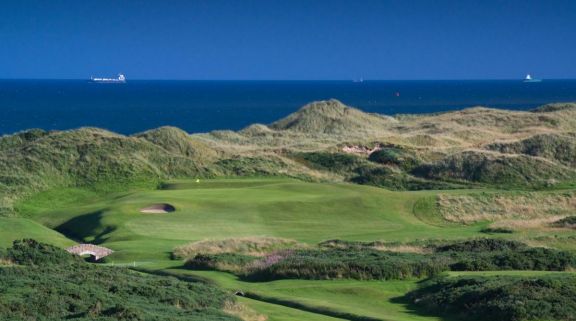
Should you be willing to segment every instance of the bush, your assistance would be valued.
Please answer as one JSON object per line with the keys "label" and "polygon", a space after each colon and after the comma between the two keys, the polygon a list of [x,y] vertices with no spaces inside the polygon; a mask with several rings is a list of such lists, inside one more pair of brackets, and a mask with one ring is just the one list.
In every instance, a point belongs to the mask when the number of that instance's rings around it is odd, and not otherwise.
{"label": "bush", "polygon": [[497,321],[576,320],[576,278],[572,276],[548,276],[536,278],[516,277],[494,277],[488,278],[478,277],[438,278],[424,282],[420,288],[406,295],[416,308],[445,316],[451,316],[458,320],[488,320]]}
{"label": "bush", "polygon": [[515,241],[501,239],[485,238],[477,239],[453,242],[441,245],[435,247],[435,252],[478,252],[495,251],[518,250],[528,248],[525,244]]}
{"label": "bush", "polygon": [[308,165],[313,168],[340,173],[348,173],[363,165],[368,162],[357,156],[349,154],[339,153],[317,152],[310,152],[308,153],[296,153],[293,155],[295,158],[303,160]]}
{"label": "bush", "polygon": [[456,262],[450,265],[451,270],[460,271],[479,271],[502,270],[526,270],[549,271],[564,271],[576,266],[576,256],[569,252],[543,248],[531,248],[518,251],[511,250],[496,252],[488,252],[474,253],[473,255],[465,254],[456,255]]}
{"label": "bush", "polygon": [[221,270],[235,273],[250,280],[297,279],[338,279],[342,278],[359,279],[401,279],[431,276],[448,269],[448,260],[443,257],[433,257],[420,254],[386,252],[364,249],[333,249],[329,250],[300,250],[277,252],[260,258],[228,253],[224,254],[198,255],[185,263],[185,267],[193,269]]}
{"label": "bush", "polygon": [[13,242],[13,246],[4,253],[5,258],[16,264],[23,265],[40,265],[63,264],[71,264],[81,262],[80,257],[71,254],[61,249],[48,244],[40,243],[31,239],[25,239],[21,240],[17,240]]}
{"label": "bush", "polygon": [[364,280],[376,279],[380,280],[418,278],[432,276],[448,269],[448,261],[442,257],[434,257],[418,254],[385,252],[373,250],[345,250],[338,249],[326,251],[312,250],[296,251],[279,260],[252,270],[246,275],[250,279],[266,280],[279,279],[335,279],[346,278]]}
{"label": "bush", "polygon": [[513,230],[501,227],[494,227],[496,228],[490,227],[488,227],[481,230],[480,231],[481,233],[492,234],[511,234],[515,232]]}
{"label": "bush", "polygon": [[197,255],[186,262],[185,267],[193,269],[226,271],[251,280],[295,279],[339,279],[344,278],[366,280],[375,279],[379,280],[417,278],[433,276],[445,271],[479,271],[524,270],[563,271],[576,267],[576,255],[569,252],[543,248],[531,248],[520,242],[497,239],[475,239],[441,244],[428,247],[429,253],[393,252],[373,249],[373,247],[383,247],[393,248],[392,244],[373,242],[368,243],[339,241],[334,240],[321,243],[322,249],[303,249],[279,251],[263,257],[258,257],[229,253]]}
{"label": "bush", "polygon": [[[144,320],[167,321],[183,321],[187,320],[208,321],[225,321],[239,320],[221,312],[225,304],[234,298],[214,286],[202,283],[185,282],[171,277],[161,277],[137,272],[122,268],[88,264],[63,251],[48,245],[29,240],[15,242],[13,247],[5,252],[20,264],[33,264],[28,265],[0,267],[0,314],[2,320],[47,320],[51,321],[71,319],[81,321],[95,320],[104,321],[124,320],[129,321]],[[70,262],[78,263],[72,266]]]}
{"label": "bush", "polygon": [[192,258],[187,260],[184,265],[186,268],[198,270],[215,270],[236,273],[241,273],[245,268],[249,264],[256,260],[256,257],[241,254],[231,253],[220,253],[216,254],[198,254]]}
{"label": "bush", "polygon": [[397,166],[401,168],[406,171],[409,171],[418,166],[420,162],[415,156],[399,148],[384,148],[370,154],[369,160],[378,163],[388,165],[392,165]]}

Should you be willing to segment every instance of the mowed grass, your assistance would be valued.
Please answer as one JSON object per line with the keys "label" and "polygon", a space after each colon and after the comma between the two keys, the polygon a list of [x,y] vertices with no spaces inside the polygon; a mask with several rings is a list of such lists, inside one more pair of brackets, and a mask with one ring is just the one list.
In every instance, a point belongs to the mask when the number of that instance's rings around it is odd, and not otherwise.
{"label": "mowed grass", "polygon": [[[199,181],[181,181],[165,185],[168,189],[118,194],[102,199],[89,194],[84,198],[68,191],[62,196],[74,195],[71,202],[60,201],[61,207],[40,209],[46,202],[42,195],[21,205],[20,209],[32,209],[27,216],[78,240],[97,243],[116,250],[115,260],[153,260],[166,258],[174,247],[191,241],[237,237],[268,236],[287,238],[309,243],[315,243],[330,239],[365,240],[413,241],[419,239],[445,239],[464,238],[479,235],[480,225],[453,225],[445,226],[429,224],[414,215],[414,205],[420,198],[432,196],[435,192],[394,192],[372,187],[347,184],[332,184],[310,183],[287,179],[219,179]],[[176,212],[161,214],[143,214],[140,209],[154,203],[169,203],[176,207]]]}
{"label": "mowed grass", "polygon": [[11,246],[12,242],[17,239],[30,238],[43,242],[53,244],[57,246],[64,247],[70,246],[74,244],[74,242],[68,239],[63,235],[36,222],[23,218],[0,218],[0,247],[5,248]]}
{"label": "mowed grass", "polygon": [[[268,282],[249,282],[240,280],[235,276],[227,273],[214,271],[193,271],[176,268],[168,268],[163,270],[173,275],[190,276],[212,280],[222,287],[234,291],[244,291],[248,296],[257,295],[258,299],[268,304],[273,304],[279,307],[297,307],[301,310],[320,315],[330,316],[345,319],[372,319],[390,321],[437,321],[442,319],[437,317],[418,314],[411,310],[401,298],[404,294],[416,288],[418,280],[359,281],[355,280],[280,280]],[[282,313],[271,313],[279,315]],[[255,301],[251,299],[247,302]]]}

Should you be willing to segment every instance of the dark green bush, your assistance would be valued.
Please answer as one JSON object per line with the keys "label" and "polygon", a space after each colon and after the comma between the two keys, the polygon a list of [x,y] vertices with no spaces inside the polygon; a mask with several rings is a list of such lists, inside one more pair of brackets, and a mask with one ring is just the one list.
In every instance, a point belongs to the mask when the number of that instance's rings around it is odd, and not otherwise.
{"label": "dark green bush", "polygon": [[420,288],[410,293],[406,296],[414,305],[418,309],[445,316],[450,316],[457,320],[525,321],[547,320],[551,321],[555,320],[562,321],[576,320],[576,278],[572,276],[548,276],[544,277],[493,277],[489,278],[477,277],[438,278],[424,282]]}
{"label": "dark green bush", "polygon": [[320,243],[321,249],[289,250],[273,253],[262,258],[228,253],[221,254],[199,255],[186,262],[185,266],[190,269],[227,271],[251,280],[296,279],[337,279],[344,278],[365,280],[374,279],[384,280],[429,277],[448,270],[459,271],[535,270],[550,271],[564,271],[576,267],[576,255],[569,252],[543,248],[531,248],[520,242],[498,239],[474,239],[429,246],[430,253],[401,253],[375,250],[371,247],[385,244],[381,242],[354,242],[333,240]]}
{"label": "dark green bush", "polygon": [[352,171],[361,166],[363,166],[366,161],[359,157],[354,155],[341,153],[315,152],[310,152],[308,153],[295,153],[293,157],[304,161],[311,167],[339,173],[346,173]]}
{"label": "dark green bush", "polygon": [[39,320],[54,321],[61,320],[140,321],[144,320],[165,321],[183,321],[187,320],[208,321],[239,320],[225,314],[221,310],[232,297],[212,285],[181,281],[171,277],[161,277],[137,272],[122,268],[88,264],[80,260],[57,248],[30,240],[15,242],[13,247],[4,252],[12,260],[24,265],[0,267],[0,320]]}
{"label": "dark green bush", "polygon": [[241,271],[245,267],[256,259],[256,257],[241,254],[229,253],[222,253],[218,254],[198,254],[185,262],[185,267],[190,269],[201,270],[217,270],[231,272]]}
{"label": "dark green bush", "polygon": [[496,251],[515,250],[524,249],[528,247],[520,242],[510,240],[489,238],[481,238],[479,239],[475,239],[462,241],[458,241],[436,246],[435,249],[436,252],[447,252],[451,251],[456,252],[477,252]]}
{"label": "dark green bush", "polygon": [[569,252],[543,248],[531,248],[520,250],[512,250],[489,252],[471,253],[473,254],[463,253],[454,255],[455,263],[450,265],[451,270],[460,271],[479,271],[502,270],[526,270],[549,271],[564,271],[576,266],[576,256]]}
{"label": "dark green bush", "polygon": [[388,165],[392,165],[397,166],[401,168],[406,171],[410,171],[411,170],[420,164],[420,161],[412,154],[402,149],[398,148],[389,147],[374,152],[369,155],[369,160],[378,163]]}
{"label": "dark green bush", "polygon": [[13,242],[13,246],[5,252],[4,256],[15,264],[24,265],[39,265],[62,264],[68,264],[77,263],[81,261],[79,257],[71,254],[61,249],[48,244],[40,243],[31,239],[24,239],[22,240],[17,240]]}
{"label": "dark green bush", "polygon": [[480,230],[481,233],[492,234],[510,234],[514,233],[514,231],[510,229],[500,227],[496,228],[489,227],[485,228],[482,228],[484,229]]}
{"label": "dark green bush", "polygon": [[373,250],[344,250],[339,249],[330,251],[312,250],[295,251],[277,262],[252,271],[246,276],[251,279],[265,280],[278,279],[332,279],[347,278],[364,280],[373,279],[383,280],[428,277],[447,270],[448,261],[442,257],[434,257],[418,254],[385,252]]}

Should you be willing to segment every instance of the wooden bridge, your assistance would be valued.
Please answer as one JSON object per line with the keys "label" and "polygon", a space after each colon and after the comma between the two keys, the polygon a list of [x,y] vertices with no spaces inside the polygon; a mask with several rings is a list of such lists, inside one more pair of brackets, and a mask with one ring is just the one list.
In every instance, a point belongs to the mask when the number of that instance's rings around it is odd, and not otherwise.
{"label": "wooden bridge", "polygon": [[73,246],[65,249],[70,253],[82,256],[87,254],[93,256],[95,261],[97,261],[104,257],[105,257],[113,253],[111,249],[91,244],[78,244]]}

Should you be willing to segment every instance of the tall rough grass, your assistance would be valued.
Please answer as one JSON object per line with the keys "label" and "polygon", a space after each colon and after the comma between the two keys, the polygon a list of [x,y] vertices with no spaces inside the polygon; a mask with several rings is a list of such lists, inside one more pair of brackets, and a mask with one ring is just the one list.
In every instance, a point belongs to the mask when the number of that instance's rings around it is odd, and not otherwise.
{"label": "tall rough grass", "polygon": [[212,254],[231,253],[255,256],[262,256],[275,251],[291,248],[301,248],[306,246],[297,242],[298,241],[288,239],[271,237],[245,237],[243,238],[233,238],[217,240],[204,240],[190,243],[176,247],[173,252],[174,257],[179,258],[191,258],[199,254]]}

